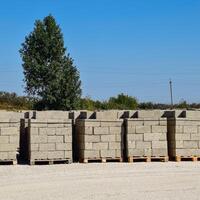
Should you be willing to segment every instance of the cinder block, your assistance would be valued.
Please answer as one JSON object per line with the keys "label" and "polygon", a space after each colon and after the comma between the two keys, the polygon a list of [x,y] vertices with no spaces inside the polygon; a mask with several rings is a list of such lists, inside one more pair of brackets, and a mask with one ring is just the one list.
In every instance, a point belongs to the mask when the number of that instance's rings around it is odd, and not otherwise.
{"label": "cinder block", "polygon": [[128,146],[126,147],[130,148],[134,148],[132,149],[136,148],[136,141],[128,141]]}
{"label": "cinder block", "polygon": [[105,143],[101,142],[98,142],[100,143],[93,143],[93,150],[107,150],[108,148],[108,143],[103,142]]}
{"label": "cinder block", "polygon": [[176,147],[177,148],[184,148],[183,141],[177,141],[179,140],[175,141]]}
{"label": "cinder block", "polygon": [[5,127],[3,128],[1,128],[1,134],[2,136],[7,135],[18,135],[19,133],[19,128],[17,127],[6,127],[8,128]]}
{"label": "cinder block", "polygon": [[153,120],[146,119],[145,121],[144,119],[144,126],[154,125],[158,125],[156,126],[160,125],[160,121],[159,120],[155,120],[151,119]]}
{"label": "cinder block", "polygon": [[91,142],[85,142],[84,145],[84,149],[89,150],[93,150],[93,143]]}
{"label": "cinder block", "polygon": [[196,140],[200,141],[200,133],[194,134],[196,133],[192,134],[191,135],[191,140]]}
{"label": "cinder block", "polygon": [[147,148],[149,149],[144,149],[144,156],[151,156],[152,154],[152,149]]}
{"label": "cinder block", "polygon": [[31,127],[30,129],[31,135],[39,135],[39,129],[36,127]]}
{"label": "cinder block", "polygon": [[100,150],[100,157],[110,157],[115,158],[116,154],[115,150]]}
{"label": "cinder block", "polygon": [[47,143],[47,136],[45,135],[30,135],[30,142],[34,144],[37,143]]}
{"label": "cinder block", "polygon": [[56,143],[56,150],[64,151],[65,150],[72,150],[72,144],[70,143]]}
{"label": "cinder block", "polygon": [[198,147],[198,141],[183,141],[183,147],[187,149],[197,149]]}
{"label": "cinder block", "polygon": [[115,149],[115,157],[119,157],[122,158],[123,156],[122,150],[121,149],[119,150],[120,149]]}
{"label": "cinder block", "polygon": [[145,125],[144,124],[144,120],[143,119],[139,119],[135,118],[136,119],[127,119],[126,121],[127,127],[141,126]]}
{"label": "cinder block", "polygon": [[136,133],[150,133],[151,131],[151,126],[136,126]]}
{"label": "cinder block", "polygon": [[72,135],[64,135],[64,143],[68,142],[72,142]]}
{"label": "cinder block", "polygon": [[48,136],[47,139],[48,139],[47,142],[50,143],[63,143],[64,141],[64,137],[62,136]]}
{"label": "cinder block", "polygon": [[109,142],[109,149],[121,149],[121,143],[119,142]]}
{"label": "cinder block", "polygon": [[139,149],[152,148],[151,142],[150,142],[136,141],[136,148]]}
{"label": "cinder block", "polygon": [[0,136],[0,144],[4,144],[9,143],[9,136]]}
{"label": "cinder block", "polygon": [[72,127],[68,127],[70,128],[64,127],[66,128],[56,128],[56,135],[63,135],[72,134]]}
{"label": "cinder block", "polygon": [[144,134],[128,134],[127,136],[127,140],[130,141],[144,141]]}
{"label": "cinder block", "polygon": [[13,136],[9,136],[9,143],[14,144],[19,144],[19,135],[15,136],[11,135]]}
{"label": "cinder block", "polygon": [[32,153],[31,151],[30,160],[36,160],[47,159],[48,157],[48,152],[46,151],[33,151]]}
{"label": "cinder block", "polygon": [[46,144],[39,144],[39,151],[55,151],[56,150],[55,145],[56,144],[50,143],[51,144],[48,143]]}
{"label": "cinder block", "polygon": [[85,142],[100,142],[100,135],[86,135],[84,136]]}
{"label": "cinder block", "polygon": [[13,152],[8,152],[8,159],[11,160],[16,160],[18,158],[16,157],[17,155],[15,151],[11,151]]}
{"label": "cinder block", "polygon": [[167,134],[165,133],[144,133],[144,141],[166,141],[167,139]]}
{"label": "cinder block", "polygon": [[0,152],[0,160],[7,160],[8,158],[8,152]]}
{"label": "cinder block", "polygon": [[62,159],[65,158],[65,152],[63,151],[49,151],[48,153],[47,151],[48,159],[56,159],[54,160],[58,159]]}
{"label": "cinder block", "polygon": [[30,150],[33,151],[39,151],[39,144],[31,144],[30,146]]}
{"label": "cinder block", "polygon": [[167,126],[152,126],[152,132],[155,133],[153,132],[158,133],[166,133],[167,131]]}
{"label": "cinder block", "polygon": [[104,142],[111,142],[116,140],[116,136],[114,135],[101,135],[100,138],[101,136],[101,141]]}
{"label": "cinder block", "polygon": [[168,156],[168,152],[166,148],[155,148],[157,149],[152,149],[152,156],[156,156],[154,157],[159,156]]}
{"label": "cinder block", "polygon": [[82,157],[87,158],[99,158],[100,156],[100,151],[98,150],[86,150],[82,153],[84,153],[84,156]]}
{"label": "cinder block", "polygon": [[94,134],[97,135],[102,135],[109,134],[109,128],[107,127],[94,127]]}
{"label": "cinder block", "polygon": [[9,152],[13,151],[16,152],[17,148],[17,145],[15,144],[1,144],[0,147],[0,152],[8,152],[11,151]]}
{"label": "cinder block", "polygon": [[[47,129],[48,131],[49,129],[45,127],[46,128],[39,128],[39,136],[40,135],[47,135],[47,131],[48,133]],[[31,135],[32,133],[32,129],[35,129],[35,132],[38,128],[31,128]]]}
{"label": "cinder block", "polygon": [[183,133],[185,134],[175,134],[175,140],[190,140],[191,135],[190,137],[191,134],[189,133]]}
{"label": "cinder block", "polygon": [[94,133],[94,128],[92,127],[84,127],[84,134],[89,135],[95,134]]}
{"label": "cinder block", "polygon": [[128,156],[144,156],[144,149],[142,148],[140,149],[128,149]]}
{"label": "cinder block", "polygon": [[157,149],[155,148],[163,149],[161,148],[166,149],[167,149],[167,141],[152,141],[152,149]]}
{"label": "cinder block", "polygon": [[197,133],[197,126],[184,126],[184,133]]}
{"label": "cinder block", "polygon": [[128,126],[127,129],[128,134],[135,134],[136,132],[136,126]]}
{"label": "cinder block", "polygon": [[117,120],[115,121],[101,121],[100,124],[101,127],[122,127],[123,121],[124,120]]}
{"label": "cinder block", "polygon": [[109,133],[112,134],[121,134],[123,132],[123,128],[121,127],[109,127]]}
{"label": "cinder block", "polygon": [[64,158],[67,158],[72,159],[72,151],[64,151]]}

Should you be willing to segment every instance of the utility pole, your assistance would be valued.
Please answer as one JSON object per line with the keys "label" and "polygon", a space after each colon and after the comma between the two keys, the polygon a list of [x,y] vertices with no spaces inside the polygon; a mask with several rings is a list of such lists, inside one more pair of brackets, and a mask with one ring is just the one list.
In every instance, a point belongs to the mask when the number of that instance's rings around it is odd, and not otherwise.
{"label": "utility pole", "polygon": [[173,107],[173,96],[172,87],[172,83],[171,78],[169,82],[170,87],[170,91],[171,101],[171,110]]}

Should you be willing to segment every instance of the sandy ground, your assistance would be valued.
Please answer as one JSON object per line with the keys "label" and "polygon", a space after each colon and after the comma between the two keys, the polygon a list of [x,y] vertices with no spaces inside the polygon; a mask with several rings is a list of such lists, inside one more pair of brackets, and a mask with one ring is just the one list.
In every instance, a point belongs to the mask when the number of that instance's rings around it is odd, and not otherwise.
{"label": "sandy ground", "polygon": [[172,162],[166,163],[109,163],[105,164],[101,163],[97,164],[84,164],[31,166],[24,165],[14,166],[0,166],[0,200],[86,200],[119,200],[153,200],[157,199],[166,200],[168,199],[173,200],[196,200],[200,199],[200,162],[182,162],[180,163]]}

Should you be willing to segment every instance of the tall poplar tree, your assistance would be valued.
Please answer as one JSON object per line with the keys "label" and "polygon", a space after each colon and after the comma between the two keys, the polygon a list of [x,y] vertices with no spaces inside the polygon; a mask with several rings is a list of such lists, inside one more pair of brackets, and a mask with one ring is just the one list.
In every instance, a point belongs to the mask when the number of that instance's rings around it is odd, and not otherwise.
{"label": "tall poplar tree", "polygon": [[23,64],[24,80],[26,85],[25,90],[29,96],[35,97],[39,99],[38,106],[39,104],[41,109],[69,110],[78,108],[81,95],[81,83],[79,73],[76,67],[73,63],[73,59],[66,53],[66,49],[64,46],[64,42],[63,35],[59,26],[52,15],[50,15],[41,20],[36,20],[34,30],[26,37],[24,42],[20,50],[20,54],[22,58]]}

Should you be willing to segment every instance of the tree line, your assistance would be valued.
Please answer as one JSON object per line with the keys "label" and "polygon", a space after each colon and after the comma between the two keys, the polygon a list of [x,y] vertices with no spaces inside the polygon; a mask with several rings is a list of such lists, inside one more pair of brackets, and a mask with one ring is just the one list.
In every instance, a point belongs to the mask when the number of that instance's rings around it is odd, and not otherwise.
{"label": "tree line", "polygon": [[[138,102],[138,100],[134,97],[128,95],[122,94],[120,94],[115,97],[111,97],[107,100],[103,101],[95,100],[91,99],[90,97],[80,98],[79,103],[75,109],[86,110],[99,110],[118,109],[123,110],[144,109],[170,109],[172,105],[166,104],[157,103],[149,102]],[[0,109],[3,110],[42,110],[39,104],[40,100],[41,99],[32,98],[25,96],[19,96],[15,93],[4,92],[0,92]],[[181,101],[180,103],[174,105],[173,108],[176,109],[199,109],[200,107],[200,103],[194,103],[190,104],[185,101]]]}
{"label": "tree line", "polygon": [[[29,109],[40,110],[73,110],[77,109],[88,110],[96,110],[119,109],[123,110],[130,109],[169,109],[171,106],[167,104],[154,103],[150,102],[144,102],[140,103],[135,97],[123,94],[123,93],[104,101],[94,100],[89,97],[82,98],[82,93],[80,75],[78,70],[74,63],[74,61],[66,49],[64,42],[64,38],[60,27],[56,22],[55,18],[51,15],[50,15],[41,20],[36,20],[32,31],[25,37],[25,41],[23,42],[19,51],[22,61],[22,65],[24,76],[25,90],[26,96],[19,96],[15,93],[4,92],[0,92],[0,109],[13,110],[25,110]],[[183,101],[178,104],[174,105],[174,108],[200,108],[200,104],[189,104],[185,101]]]}

